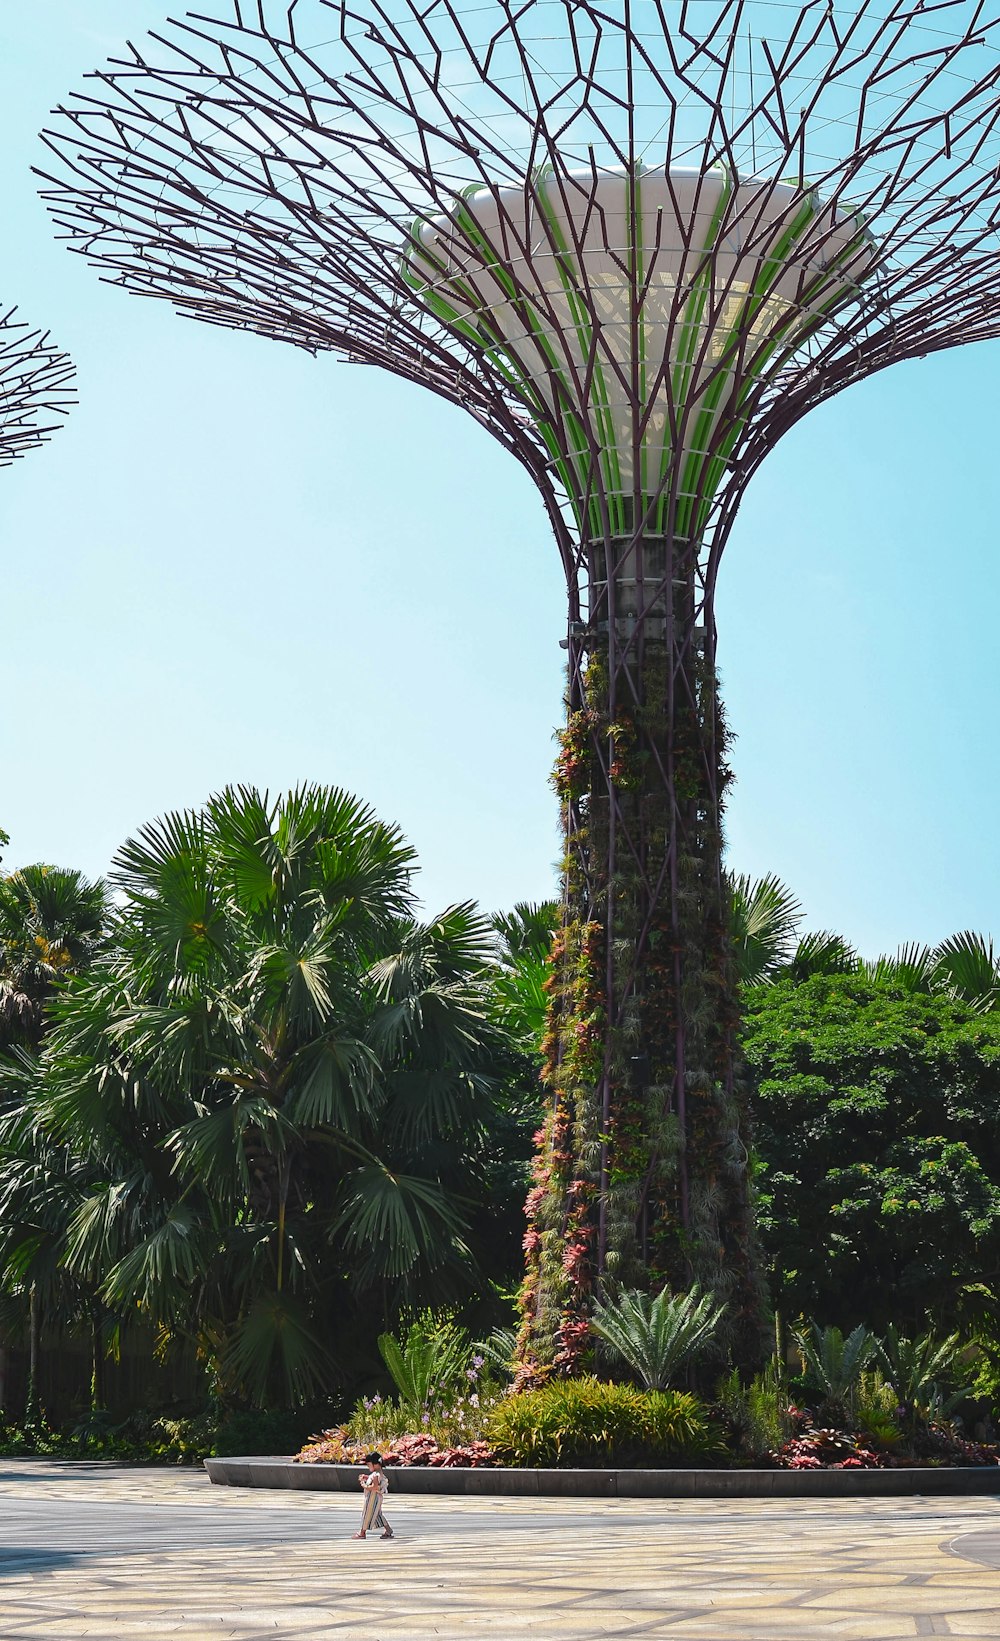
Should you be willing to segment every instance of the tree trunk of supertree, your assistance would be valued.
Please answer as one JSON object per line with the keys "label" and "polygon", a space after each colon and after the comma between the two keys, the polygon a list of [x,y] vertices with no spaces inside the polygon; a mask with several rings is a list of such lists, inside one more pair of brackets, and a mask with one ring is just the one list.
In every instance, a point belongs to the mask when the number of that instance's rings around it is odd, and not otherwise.
{"label": "tree trunk of supertree", "polygon": [[590,608],[613,607],[610,617],[571,640],[568,718],[555,771],[565,835],[562,921],[554,946],[543,1078],[550,1095],[528,1200],[520,1382],[577,1367],[589,1341],[589,1319],[595,1297],[619,1288],[685,1289],[697,1280],[727,1304],[723,1336],[736,1361],[752,1365],[762,1354],[764,1303],[747,1177],[747,1111],[737,1041],[739,1006],[731,953],[728,898],[721,862],[727,738],[716,686],[711,601],[698,586],[697,556],[656,545],[620,556]]}

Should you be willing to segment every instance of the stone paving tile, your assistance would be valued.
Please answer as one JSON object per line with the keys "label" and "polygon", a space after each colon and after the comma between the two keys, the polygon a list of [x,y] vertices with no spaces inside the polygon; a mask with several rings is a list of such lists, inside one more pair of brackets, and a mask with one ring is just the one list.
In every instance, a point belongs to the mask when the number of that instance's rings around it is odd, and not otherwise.
{"label": "stone paving tile", "polygon": [[643,1641],[861,1641],[942,1635],[957,1641],[1000,1640],[1000,1568],[960,1556],[964,1536],[988,1562],[994,1537],[1000,1562],[1000,1502],[994,1499],[555,1501],[394,1498],[397,1541],[352,1543],[357,1507],[349,1495],[257,1492],[210,1487],[201,1473],[0,1461],[0,1641],[156,1641],[263,1641]]}

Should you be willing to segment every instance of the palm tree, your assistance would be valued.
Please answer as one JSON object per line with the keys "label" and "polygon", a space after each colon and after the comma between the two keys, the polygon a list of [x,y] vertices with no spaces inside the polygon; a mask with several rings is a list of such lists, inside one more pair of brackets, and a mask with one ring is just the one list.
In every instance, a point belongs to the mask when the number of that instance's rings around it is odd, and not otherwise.
{"label": "palm tree", "polygon": [[[59,1267],[60,1236],[72,1200],[69,1159],[61,1149],[46,1140],[32,1111],[31,1096],[37,1081],[37,1054],[47,1028],[47,1007],[59,988],[94,961],[105,941],[109,910],[104,883],[88,881],[80,872],[37,864],[0,879],[0,1290],[25,1313],[29,1360],[26,1418],[29,1422],[38,1413],[38,1379],[43,1319],[58,1314],[62,1320],[75,1320],[82,1302],[81,1291]],[[94,1382],[99,1387],[104,1358],[95,1353]],[[0,845],[10,841],[0,832]]]}
{"label": "palm tree", "polygon": [[773,874],[757,880],[744,873],[730,880],[731,924],[738,982],[746,987],[771,980],[792,955],[796,932],[802,916],[800,903],[781,880]]}
{"label": "palm tree", "polygon": [[488,1145],[492,1059],[500,1038],[488,1012],[488,926],[466,905],[421,926],[412,917],[412,851],[399,833],[342,790],[305,785],[276,802],[253,789],[227,789],[200,811],[167,815],[126,843],[114,863],[112,881],[122,900],[116,948],[59,1001],[59,1023],[46,1052],[44,1115],[51,1132],[93,1163],[102,1179],[79,1206],[69,1228],[66,1260],[77,1277],[97,1281],[108,1305],[138,1307],[168,1333],[195,1336],[225,1385],[261,1402],[305,1398],[328,1382],[332,1350],[349,1351],[359,1295],[381,1323],[404,1302],[450,1292],[469,1263],[466,1203]]}
{"label": "palm tree", "polygon": [[992,940],[970,931],[963,931],[942,942],[933,953],[936,987],[984,1012],[1000,1007],[1000,970],[994,951]]}
{"label": "palm tree", "polygon": [[91,882],[79,872],[36,863],[0,880],[0,1049],[18,1044],[36,1051],[43,1035],[46,1004],[57,986],[73,974],[84,971],[102,948],[109,911],[104,882]]}
{"label": "palm tree", "polygon": [[91,1410],[103,1406],[107,1311],[93,1288],[76,1280],[64,1266],[66,1232],[74,1211],[92,1182],[85,1165],[46,1131],[37,1110],[41,1076],[40,1061],[23,1051],[17,1051],[0,1061],[0,1291],[10,1303],[4,1308],[26,1328],[28,1340],[28,1371],[24,1421],[28,1426],[36,1421],[40,1412],[39,1377],[43,1325],[53,1322],[90,1333],[92,1347]]}
{"label": "palm tree", "polygon": [[782,967],[781,974],[797,982],[802,982],[819,975],[849,974],[857,971],[858,957],[854,948],[839,935],[830,931],[815,931],[806,934],[799,939],[789,959]]}
{"label": "palm tree", "polygon": [[500,1016],[507,1030],[529,1055],[537,1053],[544,1029],[548,1003],[546,982],[551,972],[550,959],[554,933],[558,922],[558,906],[553,900],[539,903],[519,902],[510,913],[496,913],[492,920],[495,942],[496,971],[494,985]]}
{"label": "palm tree", "polygon": [[894,957],[880,956],[873,962],[860,961],[857,965],[858,973],[876,985],[888,985],[915,994],[928,995],[937,989],[937,961],[930,947],[912,943],[900,948]]}

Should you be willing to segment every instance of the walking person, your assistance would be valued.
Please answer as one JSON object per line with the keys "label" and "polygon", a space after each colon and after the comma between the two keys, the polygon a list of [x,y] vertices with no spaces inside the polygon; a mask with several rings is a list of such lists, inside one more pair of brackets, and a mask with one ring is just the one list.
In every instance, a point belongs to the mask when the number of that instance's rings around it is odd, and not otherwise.
{"label": "walking person", "polygon": [[366,1539],[367,1532],[379,1527],[383,1529],[381,1536],[384,1540],[394,1538],[394,1533],[383,1512],[383,1502],[388,1493],[388,1480],[385,1474],[381,1454],[372,1451],[365,1457],[369,1472],[361,1474],[359,1481],[364,1493],[363,1515],[360,1530],[354,1535],[355,1539]]}

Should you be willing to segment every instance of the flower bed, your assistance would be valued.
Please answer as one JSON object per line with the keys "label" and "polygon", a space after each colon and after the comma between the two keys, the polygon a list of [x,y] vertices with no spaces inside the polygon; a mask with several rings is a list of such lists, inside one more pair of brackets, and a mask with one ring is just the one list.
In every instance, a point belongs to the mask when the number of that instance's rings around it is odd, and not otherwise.
{"label": "flower bed", "polygon": [[[971,1441],[942,1426],[930,1426],[917,1441],[918,1453],[905,1456],[877,1446],[866,1437],[831,1428],[806,1428],[759,1461],[772,1468],[796,1470],[919,1469],[928,1467],[953,1468],[997,1467],[1000,1463],[1000,1449],[995,1445]],[[427,1433],[398,1435],[380,1448],[385,1465],[391,1467],[471,1468],[506,1466],[532,1468],[532,1460],[526,1454],[518,1457],[505,1447],[499,1450],[485,1439],[459,1445],[444,1445]],[[362,1464],[372,1444],[352,1438],[343,1426],[327,1430],[304,1446],[292,1461],[301,1464],[327,1463]],[[633,1467],[665,1466],[664,1453],[635,1456]],[[726,1462],[726,1455],[712,1455],[715,1468],[746,1468],[745,1462]],[[559,1462],[548,1451],[545,1462]]]}
{"label": "flower bed", "polygon": [[[464,1445],[442,1446],[429,1434],[397,1436],[380,1449],[384,1464],[388,1466],[426,1466],[442,1468],[471,1468],[493,1465],[495,1461],[491,1447],[486,1441],[478,1440]],[[292,1460],[297,1463],[363,1463],[371,1445],[351,1438],[343,1427],[328,1430],[305,1446]]]}

